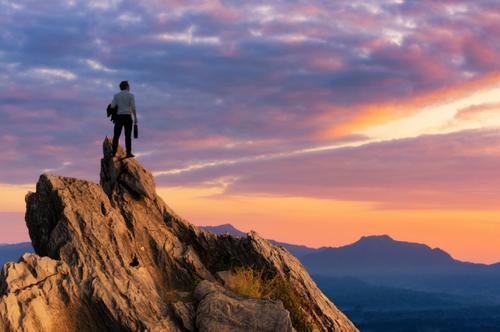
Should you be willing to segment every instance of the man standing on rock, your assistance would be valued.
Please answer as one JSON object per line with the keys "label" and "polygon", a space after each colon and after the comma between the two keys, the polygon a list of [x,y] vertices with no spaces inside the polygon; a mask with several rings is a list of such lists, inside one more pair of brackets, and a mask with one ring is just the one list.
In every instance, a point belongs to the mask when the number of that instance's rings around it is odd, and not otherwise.
{"label": "man standing on rock", "polygon": [[114,126],[113,147],[112,145],[113,153],[113,157],[115,156],[118,146],[119,139],[123,126],[125,129],[125,137],[127,158],[135,156],[132,153],[132,143],[131,136],[133,124],[137,124],[137,118],[135,101],[135,97],[130,91],[130,86],[128,81],[122,81],[119,86],[121,91],[114,95],[111,105],[112,108],[117,107],[117,113]]}

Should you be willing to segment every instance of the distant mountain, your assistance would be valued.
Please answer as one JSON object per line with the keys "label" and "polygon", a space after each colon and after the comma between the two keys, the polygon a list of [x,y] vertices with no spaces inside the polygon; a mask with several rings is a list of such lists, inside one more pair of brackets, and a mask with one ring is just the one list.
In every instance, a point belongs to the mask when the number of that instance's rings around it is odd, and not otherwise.
{"label": "distant mountain", "polygon": [[0,270],[4,263],[11,262],[17,262],[18,260],[23,254],[28,252],[32,253],[33,249],[30,242],[24,242],[26,243],[8,244],[0,244]]}
{"label": "distant mountain", "polygon": [[452,268],[470,266],[470,264],[461,262],[455,260],[446,252],[438,248],[433,249],[428,246],[423,244],[399,241],[393,239],[385,234],[380,236],[366,236],[352,244],[340,247],[330,247],[308,254],[303,257],[303,262],[311,271],[318,272],[333,272],[337,273],[343,271],[378,271],[387,272],[396,270],[410,272],[414,270],[422,271],[422,269],[429,270],[439,270]]}
{"label": "distant mountain", "polygon": [[246,237],[246,233],[239,230],[232,225],[230,224],[221,224],[223,225],[213,226],[198,226],[202,229],[206,231],[209,231],[216,234],[227,234],[239,237]]}
{"label": "distant mountain", "polygon": [[480,299],[484,303],[500,303],[500,269],[497,264],[493,265],[477,264],[459,261],[454,259],[446,252],[438,248],[431,248],[427,245],[394,240],[387,235],[381,236],[367,236],[350,245],[334,248],[325,248],[300,258],[302,263],[310,273],[325,276],[351,276],[363,281],[376,285],[409,289],[428,292],[444,293],[461,296],[466,296],[471,299]]}
{"label": "distant mountain", "polygon": [[[239,230],[230,224],[224,224],[216,226],[200,226],[201,229],[212,232],[216,234],[229,234],[235,236],[242,237],[246,237],[246,233]],[[319,249],[316,249],[301,245],[297,245],[275,241],[276,240],[268,240],[273,244],[285,247],[288,251],[294,255],[299,258],[303,256],[317,251]]]}

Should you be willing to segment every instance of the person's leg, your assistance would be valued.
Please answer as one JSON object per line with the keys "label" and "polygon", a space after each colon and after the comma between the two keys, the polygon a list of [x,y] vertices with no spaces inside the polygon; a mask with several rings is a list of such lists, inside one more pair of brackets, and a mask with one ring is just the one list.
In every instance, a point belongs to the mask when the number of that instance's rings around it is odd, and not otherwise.
{"label": "person's leg", "polygon": [[120,137],[123,125],[122,117],[120,116],[116,116],[116,118],[114,126],[114,132],[112,150],[113,148],[113,156],[115,155],[117,150],[119,141],[119,137]]}
{"label": "person's leg", "polygon": [[132,153],[132,143],[131,136],[133,124],[133,121],[131,116],[127,116],[124,124],[125,128],[125,132],[126,146],[127,155],[131,155]]}

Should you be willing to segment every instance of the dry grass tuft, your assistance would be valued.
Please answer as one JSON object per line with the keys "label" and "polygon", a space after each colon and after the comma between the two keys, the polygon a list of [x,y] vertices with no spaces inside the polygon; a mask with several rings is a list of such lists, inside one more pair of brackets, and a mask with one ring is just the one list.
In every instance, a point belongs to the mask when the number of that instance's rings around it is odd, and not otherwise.
{"label": "dry grass tuft", "polygon": [[289,283],[283,278],[277,275],[271,279],[265,278],[262,271],[259,272],[247,267],[245,268],[237,268],[229,275],[225,279],[227,287],[236,293],[242,295],[255,298],[269,297],[274,300],[280,300],[283,304],[285,308],[289,311],[293,327],[300,332],[306,332],[313,331],[313,326],[304,310],[308,307]]}
{"label": "dry grass tuft", "polygon": [[264,296],[263,294],[262,273],[254,270],[250,268],[237,268],[234,272],[230,274],[225,278],[225,282],[228,287],[237,294],[238,294],[254,298],[260,298]]}

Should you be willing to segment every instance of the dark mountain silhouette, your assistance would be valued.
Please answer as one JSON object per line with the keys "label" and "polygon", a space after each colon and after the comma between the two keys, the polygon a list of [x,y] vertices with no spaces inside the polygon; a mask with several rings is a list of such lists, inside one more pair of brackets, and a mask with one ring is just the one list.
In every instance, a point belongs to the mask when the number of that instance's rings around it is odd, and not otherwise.
{"label": "dark mountain silhouette", "polygon": [[223,225],[213,226],[200,226],[201,229],[212,232],[216,234],[222,235],[223,234],[227,234],[240,237],[246,237],[246,233],[237,229],[233,225],[229,224],[221,224]]}
{"label": "dark mountain silhouette", "polygon": [[440,248],[432,248],[426,245],[395,240],[388,236],[382,236],[367,236],[350,245],[334,248],[324,248],[299,258],[310,273],[323,276],[351,276],[374,285],[428,292],[444,293],[456,296],[463,296],[469,299],[471,303],[476,300],[484,304],[500,303],[500,271],[498,264],[490,265],[458,261]]}
{"label": "dark mountain silhouette", "polygon": [[[230,224],[223,224],[216,226],[200,226],[201,229],[206,230],[212,232],[216,234],[227,234],[240,237],[246,237],[247,233],[241,231],[236,228]],[[305,246],[286,243],[273,240],[267,240],[276,245],[282,246],[288,250],[292,254],[299,258],[303,256],[317,251],[317,249],[312,248]]]}
{"label": "dark mountain silhouette", "polygon": [[399,275],[403,274],[414,275],[420,277],[432,275],[454,275],[454,282],[458,282],[463,278],[467,279],[471,276],[485,278],[484,282],[488,283],[491,277],[496,277],[500,272],[499,264],[490,265],[458,261],[440,248],[432,248],[424,244],[414,243],[395,240],[385,234],[380,236],[366,236],[352,244],[340,247],[333,247],[323,248],[301,257],[301,261],[311,273],[335,275],[352,275],[357,277],[381,275],[383,280],[389,280],[400,279]]}
{"label": "dark mountain silhouette", "polygon": [[30,242],[24,242],[26,243],[8,244],[0,244],[0,270],[2,265],[7,262],[17,262],[22,255],[27,252],[34,252]]}
{"label": "dark mountain silhouette", "polygon": [[328,272],[332,271],[336,273],[347,270],[350,271],[382,271],[405,270],[409,272],[415,270],[438,270],[461,267],[470,266],[470,263],[465,263],[455,260],[446,252],[438,248],[432,248],[423,244],[399,241],[393,239],[385,234],[380,236],[366,236],[352,244],[340,247],[333,247],[325,248],[309,254],[303,257],[303,263],[311,270],[317,272]]}

